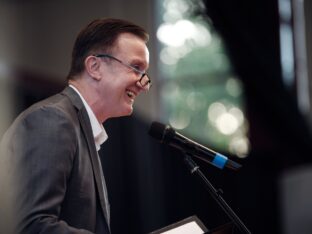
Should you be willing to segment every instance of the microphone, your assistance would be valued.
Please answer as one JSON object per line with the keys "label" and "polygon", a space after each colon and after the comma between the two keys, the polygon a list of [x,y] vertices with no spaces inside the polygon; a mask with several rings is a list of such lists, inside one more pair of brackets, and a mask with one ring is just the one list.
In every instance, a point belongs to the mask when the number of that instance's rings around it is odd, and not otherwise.
{"label": "microphone", "polygon": [[163,124],[158,122],[153,122],[149,130],[148,134],[162,143],[167,144],[184,152],[198,158],[215,166],[220,169],[222,169],[225,167],[229,168],[233,170],[238,170],[241,166],[241,165],[229,159],[225,156],[210,149],[188,138],[177,132],[172,128],[168,125]]}

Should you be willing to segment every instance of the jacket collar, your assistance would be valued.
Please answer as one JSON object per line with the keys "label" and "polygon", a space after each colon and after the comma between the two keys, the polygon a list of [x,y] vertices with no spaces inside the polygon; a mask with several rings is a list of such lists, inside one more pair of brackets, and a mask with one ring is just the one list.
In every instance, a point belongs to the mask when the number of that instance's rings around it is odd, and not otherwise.
{"label": "jacket collar", "polygon": [[74,106],[77,108],[78,112],[77,112],[80,123],[87,143],[90,155],[94,175],[100,202],[102,209],[108,225],[109,227],[109,222],[106,211],[110,207],[106,207],[103,189],[101,174],[101,166],[99,165],[100,161],[96,149],[93,136],[91,125],[88,114],[81,99],[77,93],[71,88],[70,87],[66,87],[61,93],[69,98]]}

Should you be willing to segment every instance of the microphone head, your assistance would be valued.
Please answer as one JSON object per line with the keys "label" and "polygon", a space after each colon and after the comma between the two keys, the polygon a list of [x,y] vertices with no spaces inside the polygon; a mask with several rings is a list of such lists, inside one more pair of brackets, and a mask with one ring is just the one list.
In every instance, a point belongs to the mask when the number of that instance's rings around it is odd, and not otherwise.
{"label": "microphone head", "polygon": [[166,143],[167,145],[169,141],[173,138],[175,134],[175,130],[168,125],[165,125],[161,123],[157,122],[153,122],[149,130],[149,135],[155,138],[161,142],[162,143]]}
{"label": "microphone head", "polygon": [[162,142],[163,141],[165,136],[165,132],[166,130],[169,126],[163,124],[158,122],[152,122],[151,126],[149,130],[148,134],[153,137]]}

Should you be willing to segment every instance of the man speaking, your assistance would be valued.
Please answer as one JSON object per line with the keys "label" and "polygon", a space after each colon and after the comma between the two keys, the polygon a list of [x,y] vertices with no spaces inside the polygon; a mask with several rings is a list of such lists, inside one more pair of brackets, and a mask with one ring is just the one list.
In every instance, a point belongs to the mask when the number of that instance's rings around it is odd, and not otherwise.
{"label": "man speaking", "polygon": [[[98,153],[100,146],[107,138],[106,132],[101,124],[110,118],[124,116],[132,114],[134,100],[141,92],[149,90],[151,81],[146,72],[149,65],[149,53],[146,43],[148,39],[148,35],[144,29],[132,23],[123,20],[106,18],[94,20],[79,33],[73,48],[71,66],[68,78],[68,86],[61,92],[47,99],[35,104],[20,114],[2,138],[1,144],[0,167],[0,192],[5,206],[0,205],[0,217],[7,217],[0,222],[0,233],[49,233],[53,234],[72,233],[110,233],[110,211],[106,185]],[[5,211],[3,207],[10,208]]]}

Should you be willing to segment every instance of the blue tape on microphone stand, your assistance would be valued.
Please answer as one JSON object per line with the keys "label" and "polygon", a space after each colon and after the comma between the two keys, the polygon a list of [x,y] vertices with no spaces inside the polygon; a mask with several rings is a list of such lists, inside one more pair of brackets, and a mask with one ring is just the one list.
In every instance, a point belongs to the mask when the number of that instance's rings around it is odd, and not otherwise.
{"label": "blue tape on microphone stand", "polygon": [[221,154],[217,153],[216,154],[216,155],[212,162],[212,164],[221,169],[223,169],[228,159],[227,157]]}

